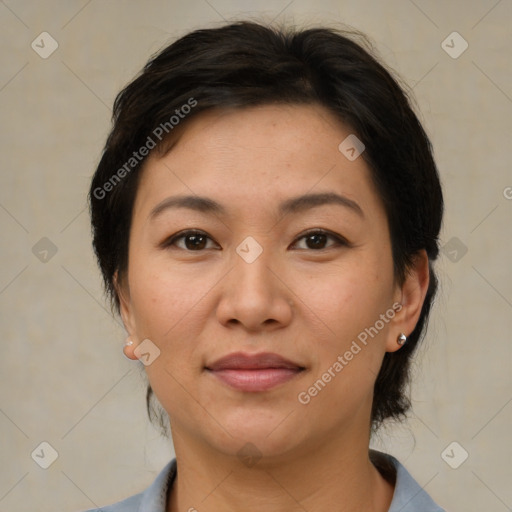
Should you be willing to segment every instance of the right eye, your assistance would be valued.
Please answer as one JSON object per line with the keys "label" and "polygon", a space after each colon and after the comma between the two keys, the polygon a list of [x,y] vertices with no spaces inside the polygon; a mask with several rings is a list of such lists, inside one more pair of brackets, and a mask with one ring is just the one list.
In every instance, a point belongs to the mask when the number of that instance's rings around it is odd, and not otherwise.
{"label": "right eye", "polygon": [[215,247],[207,247],[209,241],[215,243],[206,233],[196,230],[187,230],[173,235],[163,243],[164,248],[175,246],[181,249],[192,252],[193,251],[201,251],[204,249],[210,249]]}

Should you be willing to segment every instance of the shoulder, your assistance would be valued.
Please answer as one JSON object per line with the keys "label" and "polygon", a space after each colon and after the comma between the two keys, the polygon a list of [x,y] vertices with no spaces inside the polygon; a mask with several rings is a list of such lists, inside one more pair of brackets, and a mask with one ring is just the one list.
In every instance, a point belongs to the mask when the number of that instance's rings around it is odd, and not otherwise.
{"label": "shoulder", "polygon": [[370,451],[371,460],[381,472],[392,470],[395,478],[395,488],[392,501],[388,512],[445,512],[445,510],[435,503],[425,490],[419,484],[399,461],[393,456],[374,450]]}
{"label": "shoulder", "polygon": [[135,512],[139,510],[143,494],[144,493],[139,493],[139,494],[132,496],[121,501],[117,503],[99,508],[90,509],[84,512]]}
{"label": "shoulder", "polygon": [[176,473],[176,459],[173,459],[164,467],[153,482],[147,489],[140,493],[113,504],[99,508],[90,509],[84,512],[137,512],[140,510],[150,510],[153,512],[165,512],[167,503],[167,497],[168,491],[174,480]]}

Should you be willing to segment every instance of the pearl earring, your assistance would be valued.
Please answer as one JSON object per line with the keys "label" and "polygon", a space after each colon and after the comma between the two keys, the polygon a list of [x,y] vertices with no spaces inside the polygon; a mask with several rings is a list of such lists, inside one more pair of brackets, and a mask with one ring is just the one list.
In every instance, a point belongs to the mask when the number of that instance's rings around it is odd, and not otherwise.
{"label": "pearl earring", "polygon": [[397,338],[397,342],[400,346],[404,345],[407,340],[407,338],[405,334],[404,333],[400,333]]}

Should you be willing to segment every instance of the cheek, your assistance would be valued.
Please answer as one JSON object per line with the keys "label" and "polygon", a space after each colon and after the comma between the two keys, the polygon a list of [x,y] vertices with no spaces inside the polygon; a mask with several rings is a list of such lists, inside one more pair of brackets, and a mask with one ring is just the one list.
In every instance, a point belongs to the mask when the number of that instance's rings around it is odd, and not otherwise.
{"label": "cheek", "polygon": [[390,307],[393,288],[392,274],[387,265],[380,265],[371,258],[357,257],[324,271],[318,272],[305,279],[297,280],[297,295],[303,299],[305,305],[325,323],[325,328],[344,338],[344,334],[356,334],[361,329],[373,323]]}
{"label": "cheek", "polygon": [[[308,279],[303,282],[301,293],[307,298],[305,312],[310,310],[309,333],[311,338],[310,350],[315,353],[312,383],[330,369],[336,376],[329,385],[330,392],[323,394],[323,398],[317,402],[345,400],[349,394],[356,403],[370,392],[380,367],[385,350],[384,342],[388,328],[388,324],[381,325],[380,316],[392,307],[393,277],[391,260],[383,255],[380,260],[376,257],[359,257],[348,260],[332,271],[316,275],[314,279]],[[311,329],[316,316],[322,320],[317,324],[318,331]],[[377,321],[378,333],[374,330]],[[342,357],[341,363],[337,358]]]}
{"label": "cheek", "polygon": [[167,262],[153,259],[154,261],[132,258],[129,279],[133,311],[136,324],[137,336],[141,339],[149,338],[160,350],[160,356],[146,370],[152,386],[159,399],[165,402],[167,393],[175,397],[180,397],[182,391],[177,382],[188,382],[197,377],[202,356],[197,352],[200,348],[197,342],[200,338],[210,314],[208,302],[208,292],[216,282],[203,272],[185,272],[178,267],[170,268]]}
{"label": "cheek", "polygon": [[139,264],[134,260],[131,269],[130,291],[137,328],[137,334],[141,339],[148,338],[157,346],[160,352],[154,362],[145,368],[150,384],[157,398],[167,411],[188,410],[190,397],[187,391],[197,377],[199,359],[195,342],[203,327],[201,311],[201,298],[205,292],[179,272],[170,272],[160,265],[152,264]]}
{"label": "cheek", "polygon": [[172,336],[173,331],[182,329],[187,316],[201,310],[201,299],[208,289],[208,280],[205,276],[201,279],[192,278],[178,269],[172,269],[158,262],[141,262],[134,261],[130,271],[130,292],[138,329],[144,331],[145,335],[163,341]]}

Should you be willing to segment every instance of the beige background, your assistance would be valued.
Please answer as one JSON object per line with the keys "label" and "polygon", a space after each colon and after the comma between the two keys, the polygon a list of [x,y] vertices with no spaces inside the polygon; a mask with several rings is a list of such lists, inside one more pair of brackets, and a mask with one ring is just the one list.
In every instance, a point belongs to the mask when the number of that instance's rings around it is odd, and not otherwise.
{"label": "beige background", "polygon": [[[209,0],[167,1],[8,1],[0,2],[0,107],[2,115],[0,206],[1,238],[0,299],[2,349],[0,403],[0,510],[75,511],[114,502],[144,489],[173,454],[170,442],[163,441],[145,417],[144,385],[138,365],[122,357],[123,330],[111,316],[103,298],[99,276],[92,253],[85,199],[90,179],[110,125],[110,109],[116,93],[138,71],[153,52],[189,30],[245,17],[301,23],[343,22],[370,34],[383,58],[413,87],[424,123],[432,139],[445,190],[447,210],[442,240],[449,243],[437,266],[443,283],[426,342],[415,367],[414,411],[408,424],[384,430],[374,444],[398,457],[427,491],[448,510],[503,512],[512,508],[511,389],[512,276],[510,270],[512,237],[512,178],[510,153],[512,126],[512,4],[509,0],[453,1],[300,0],[258,1]],[[45,471],[35,463],[30,454],[45,440],[58,452],[58,459]],[[45,60],[30,47],[33,40],[45,30],[58,42],[58,49]],[[446,54],[440,43],[455,30],[470,44],[457,60]],[[470,454],[458,469],[452,469],[440,455],[455,440]],[[41,261],[49,242],[33,247],[46,236],[58,250]],[[457,461],[462,451],[457,446],[451,458]],[[461,243],[468,249],[462,258]]]}

